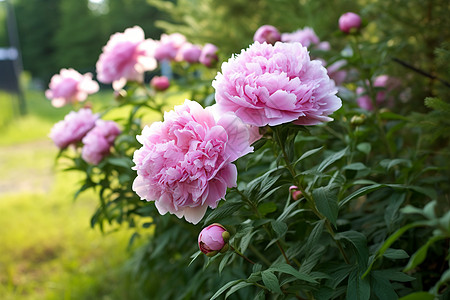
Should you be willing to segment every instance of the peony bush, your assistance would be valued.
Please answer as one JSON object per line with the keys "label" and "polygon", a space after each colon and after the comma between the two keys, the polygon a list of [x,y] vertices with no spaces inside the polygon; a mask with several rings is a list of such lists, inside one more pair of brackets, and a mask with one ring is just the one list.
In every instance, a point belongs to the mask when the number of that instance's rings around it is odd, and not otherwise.
{"label": "peony bush", "polygon": [[[68,170],[81,172],[86,176],[75,195],[92,188],[98,193],[98,208],[92,216],[91,225],[104,231],[125,226],[135,229],[129,243],[132,250],[130,278],[144,298],[153,299],[410,299],[445,299],[450,296],[448,243],[450,236],[449,188],[445,171],[439,165],[443,158],[441,151],[431,151],[434,142],[420,143],[423,134],[414,125],[419,113],[398,111],[402,85],[399,79],[388,75],[377,65],[367,68],[364,46],[357,37],[361,29],[361,18],[354,13],[343,15],[335,27],[345,32],[346,51],[334,48],[333,41],[321,41],[312,28],[306,27],[290,33],[282,33],[274,26],[267,24],[258,29],[248,47],[229,58],[222,58],[218,47],[212,44],[196,45],[179,33],[163,34],[159,40],[146,39],[143,30],[137,26],[111,36],[97,63],[97,80],[112,85],[114,100],[106,110],[121,116],[109,121],[103,113],[80,107],[97,84],[87,76],[91,90],[83,90],[83,97],[74,96],[75,83],[68,81],[67,87],[57,86],[66,70],[52,80],[47,95],[54,105],[73,104],[78,110],[70,113],[51,130],[50,137],[61,150],[57,161]],[[180,99],[174,108],[167,107],[167,98],[180,90],[191,94],[191,100]],[[160,71],[162,75],[145,82],[145,71]],[[152,123],[146,118],[151,112],[161,119]],[[436,99],[433,107],[445,106]]]}

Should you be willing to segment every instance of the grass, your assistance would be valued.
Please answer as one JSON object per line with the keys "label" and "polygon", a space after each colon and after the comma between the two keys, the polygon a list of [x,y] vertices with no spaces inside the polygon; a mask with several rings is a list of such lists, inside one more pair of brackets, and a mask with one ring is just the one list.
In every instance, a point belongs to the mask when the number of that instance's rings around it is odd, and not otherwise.
{"label": "grass", "polygon": [[[13,118],[11,102],[6,94],[0,94],[0,117],[4,122],[0,124],[0,166],[0,215],[0,299],[139,299],[130,287],[132,283],[124,266],[130,254],[126,250],[132,231],[124,228],[114,233],[103,235],[96,229],[89,228],[89,221],[98,201],[94,193],[84,193],[75,202],[71,199],[77,187],[76,183],[80,178],[81,174],[56,172],[54,162],[57,152],[56,148],[47,136],[54,123],[61,119],[69,112],[70,108],[54,109],[44,97],[42,91],[31,91],[26,94],[29,115]],[[106,106],[111,100],[111,93],[100,93],[90,99],[95,106]],[[121,114],[116,112],[109,117],[117,117]],[[149,121],[155,116],[148,116]]]}

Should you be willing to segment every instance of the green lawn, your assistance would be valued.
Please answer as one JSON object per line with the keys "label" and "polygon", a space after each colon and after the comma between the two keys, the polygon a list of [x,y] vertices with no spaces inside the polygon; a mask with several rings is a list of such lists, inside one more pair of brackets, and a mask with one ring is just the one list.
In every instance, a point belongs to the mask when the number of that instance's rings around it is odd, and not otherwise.
{"label": "green lawn", "polygon": [[[11,98],[5,94],[0,94],[0,117],[3,121],[0,125],[0,258],[0,299],[6,300],[13,299],[139,299],[130,284],[124,265],[130,254],[127,250],[128,240],[133,232],[125,228],[117,232],[105,235],[89,227],[89,221],[98,201],[93,193],[84,193],[74,203],[72,194],[76,189],[80,174],[57,171],[54,162],[57,150],[47,135],[55,122],[62,119],[71,108],[54,109],[44,97],[43,92],[33,91],[27,93],[28,116],[12,118],[11,109]],[[111,94],[107,92],[98,94],[90,99],[95,105],[103,106],[110,101]]]}

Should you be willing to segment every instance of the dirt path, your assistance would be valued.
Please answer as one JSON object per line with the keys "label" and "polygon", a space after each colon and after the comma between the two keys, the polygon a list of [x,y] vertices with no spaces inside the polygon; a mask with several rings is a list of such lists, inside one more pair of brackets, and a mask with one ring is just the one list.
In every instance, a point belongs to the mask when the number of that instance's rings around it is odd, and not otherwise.
{"label": "dirt path", "polygon": [[54,172],[53,168],[54,160],[57,150],[50,139],[46,138],[41,140],[10,146],[0,146],[0,196],[5,194],[29,192],[32,193],[49,193],[54,179]]}

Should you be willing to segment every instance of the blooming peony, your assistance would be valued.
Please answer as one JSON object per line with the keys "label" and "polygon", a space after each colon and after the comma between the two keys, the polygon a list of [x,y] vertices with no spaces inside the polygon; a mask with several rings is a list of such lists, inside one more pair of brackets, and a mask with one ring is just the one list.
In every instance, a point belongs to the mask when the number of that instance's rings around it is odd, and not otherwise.
{"label": "blooming peony", "polygon": [[298,42],[302,44],[303,46],[308,47],[312,44],[319,44],[320,40],[312,28],[308,27],[303,28],[305,29],[300,29],[294,32],[290,33],[283,33],[281,36],[281,41],[284,42],[290,42],[288,43]]}
{"label": "blooming peony", "polygon": [[98,83],[92,80],[92,74],[88,73],[83,75],[72,69],[61,69],[59,74],[55,74],[51,79],[48,90],[46,90],[45,94],[47,98],[51,99],[53,107],[62,107],[69,103],[74,103],[78,101],[85,101],[88,95],[95,93],[100,89]]}
{"label": "blooming peony", "polygon": [[198,63],[202,50],[201,46],[190,44],[192,43],[185,43],[179,50],[176,59],[178,61],[185,61],[192,64],[193,63]]}
{"label": "blooming peony", "polygon": [[199,58],[200,63],[208,67],[213,67],[218,60],[218,56],[217,55],[218,49],[215,45],[208,43],[207,44],[206,43],[202,49],[202,50],[201,54]]}
{"label": "blooming peony", "polygon": [[136,81],[143,82],[143,72],[153,70],[158,66],[153,55],[155,43],[152,39],[145,39],[144,32],[141,27],[136,26],[127,29],[122,33],[116,33],[111,36],[97,62],[96,67],[98,80],[103,83],[112,83],[115,90],[122,88],[126,83],[126,81]]}
{"label": "blooming peony", "polygon": [[[392,102],[393,98],[387,95],[400,84],[398,78],[393,78],[387,75],[381,75],[376,77],[374,81],[373,86],[377,90],[376,95],[376,101],[377,105],[381,105],[390,106],[390,102]],[[363,87],[358,87],[356,90],[357,97],[357,102],[358,106],[364,109],[369,111],[373,110],[373,105],[370,97],[367,93]]]}
{"label": "blooming peony", "polygon": [[185,36],[179,33],[174,33],[169,35],[165,34],[161,35],[160,41],[157,41],[155,50],[154,54],[155,58],[159,61],[164,60],[174,60],[176,57],[178,52],[185,43],[187,42]]}
{"label": "blooming peony", "polygon": [[357,30],[360,28],[361,24],[361,20],[360,16],[352,12],[349,12],[345,13],[340,17],[338,21],[340,30],[345,33],[349,33],[353,30]]}
{"label": "blooming peony", "polygon": [[92,129],[95,125],[96,120],[99,118],[99,114],[92,114],[92,110],[84,108],[76,112],[73,111],[66,115],[63,121],[56,123],[51,130],[49,136],[60,149],[64,149],[71,144],[74,144],[81,141],[88,131]]}
{"label": "blooming peony", "polygon": [[213,256],[219,252],[217,251],[224,251],[228,250],[228,241],[230,236],[226,228],[221,225],[217,223],[214,223],[204,228],[200,233],[198,237],[198,242],[199,248],[202,252],[208,256]]}
{"label": "blooming peony", "polygon": [[225,196],[227,187],[235,187],[237,176],[236,166],[231,162],[252,151],[249,140],[250,136],[248,127],[232,113],[220,114],[215,113],[213,106],[203,109],[200,104],[186,99],[185,104],[175,107],[174,111],[166,112],[163,122],[156,122],[144,128],[141,135],[136,137],[143,146],[133,154],[134,168],[138,175],[133,184],[133,190],[139,195],[142,200],[154,201],[160,215],[168,212],[195,224],[199,222],[205,214],[207,207],[215,208],[220,200]]}
{"label": "blooming peony", "polygon": [[261,43],[266,42],[270,44],[273,44],[278,41],[281,41],[281,36],[279,32],[274,26],[268,25],[263,25],[256,31],[254,35],[253,40]]}
{"label": "blooming peony", "polygon": [[293,121],[299,125],[312,125],[332,120],[329,115],[341,107],[341,100],[335,95],[337,91],[334,82],[328,77],[326,69],[322,66],[320,61],[310,59],[307,49],[299,43],[277,43],[273,46],[256,42],[248,48],[222,65],[222,73],[218,73],[213,83],[216,93],[216,101],[220,110],[235,112],[238,117],[246,123],[260,127],[267,125],[273,126]]}
{"label": "blooming peony", "polygon": [[116,137],[120,134],[120,130],[115,122],[111,121],[97,120],[94,127],[82,140],[84,145],[82,149],[82,158],[87,162],[95,165],[99,164],[102,159],[106,156],[109,155],[111,146],[113,145]]}

